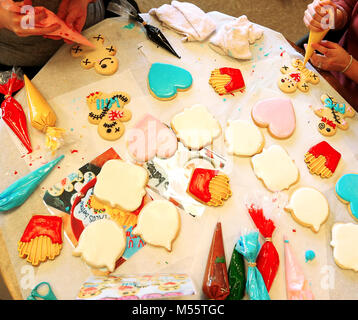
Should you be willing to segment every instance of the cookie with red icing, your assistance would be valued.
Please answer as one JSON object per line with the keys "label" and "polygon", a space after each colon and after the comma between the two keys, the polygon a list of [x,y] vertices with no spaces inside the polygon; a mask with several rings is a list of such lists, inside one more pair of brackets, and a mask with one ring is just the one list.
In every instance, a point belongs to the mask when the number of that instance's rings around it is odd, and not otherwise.
{"label": "cookie with red icing", "polygon": [[224,200],[227,200],[232,194],[229,183],[229,178],[218,170],[199,168],[193,170],[191,178],[187,189],[187,193],[191,195],[195,199],[200,202],[206,205],[213,206],[219,206],[223,205]]}
{"label": "cookie with red icing", "polygon": [[305,156],[305,161],[310,172],[310,173],[319,175],[323,178],[328,178],[332,176],[336,169],[341,158],[341,154],[333,148],[330,144],[325,141],[322,141],[309,149]]}
{"label": "cookie with red icing", "polygon": [[209,78],[209,83],[219,95],[232,94],[237,91],[243,91],[245,88],[245,83],[240,69],[225,67],[224,68],[214,69],[211,73],[210,80]]}
{"label": "cookie with red icing", "polygon": [[59,254],[62,248],[62,218],[57,216],[39,215],[34,215],[30,220],[18,244],[18,250],[20,258],[27,258],[28,262],[32,263],[32,265],[37,266],[40,262],[44,262],[48,258],[52,260]]}

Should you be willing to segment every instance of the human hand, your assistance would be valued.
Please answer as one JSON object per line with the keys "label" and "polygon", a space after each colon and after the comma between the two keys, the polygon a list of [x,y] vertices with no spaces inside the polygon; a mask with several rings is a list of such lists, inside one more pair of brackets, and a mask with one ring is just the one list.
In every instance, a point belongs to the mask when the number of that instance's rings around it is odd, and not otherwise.
{"label": "human hand", "polygon": [[313,65],[323,70],[332,71],[336,71],[341,72],[347,66],[350,61],[350,57],[349,53],[344,50],[341,46],[336,43],[324,40],[319,43],[313,43],[312,45],[313,49],[318,50],[321,54],[314,53],[310,60]]}
{"label": "human hand", "polygon": [[[324,30],[327,30],[332,23],[337,25],[337,7],[332,1],[328,0],[321,1],[319,0],[315,0],[310,4],[308,5],[306,11],[305,11],[303,20],[307,28],[315,32],[320,32]],[[328,10],[330,7],[333,8],[334,16],[332,22]],[[342,18],[339,14],[338,19]]]}
{"label": "human hand", "polygon": [[24,37],[36,35],[44,35],[55,31],[61,27],[57,24],[47,27],[36,27],[34,26],[46,17],[46,12],[43,10],[35,10],[32,18],[34,23],[32,26],[28,23],[29,21],[29,17],[26,12],[21,12],[22,6],[27,5],[31,5],[32,1],[30,0],[25,0],[21,2],[13,2],[9,0],[4,1],[0,1],[0,28],[4,28],[9,30],[13,32],[20,37]]}

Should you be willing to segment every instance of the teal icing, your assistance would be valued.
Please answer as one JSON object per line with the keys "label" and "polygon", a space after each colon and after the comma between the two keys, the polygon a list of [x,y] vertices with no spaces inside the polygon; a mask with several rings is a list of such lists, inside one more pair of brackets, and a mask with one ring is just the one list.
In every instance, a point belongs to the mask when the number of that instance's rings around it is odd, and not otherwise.
{"label": "teal icing", "polygon": [[150,90],[159,98],[164,99],[168,99],[174,96],[177,92],[177,90],[185,90],[189,88],[192,84],[193,79],[190,73],[186,70],[182,68],[169,64],[157,63],[153,63],[150,69],[148,76],[148,81]]}
{"label": "teal icing", "polygon": [[305,253],[305,262],[307,263],[308,261],[312,261],[316,256],[313,250],[307,250]]}
{"label": "teal icing", "polygon": [[21,178],[11,185],[0,194],[0,211],[7,211],[19,206],[22,205],[38,186],[45,178],[56,165],[60,160],[64,158],[64,155],[61,156],[44,165],[25,176]]}
{"label": "teal icing", "polygon": [[350,210],[350,211],[354,218],[358,219],[358,174],[345,174],[340,178],[336,184],[335,189],[336,192],[339,197],[343,200],[347,202],[349,202]]}

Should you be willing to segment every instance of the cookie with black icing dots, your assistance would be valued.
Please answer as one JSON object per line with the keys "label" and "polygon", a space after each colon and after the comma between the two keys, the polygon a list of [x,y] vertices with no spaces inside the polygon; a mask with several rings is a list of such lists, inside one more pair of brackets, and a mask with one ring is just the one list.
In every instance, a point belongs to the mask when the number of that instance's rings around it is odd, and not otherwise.
{"label": "cookie with black icing dots", "polygon": [[84,46],[77,44],[71,47],[71,55],[76,58],[77,57],[82,57],[81,63],[81,67],[85,69],[89,69],[94,68],[97,73],[104,75],[112,75],[117,71],[119,62],[115,56],[116,52],[116,49],[112,44],[104,45],[104,37],[100,34],[90,37],[89,40],[94,44],[95,48]]}
{"label": "cookie with black icing dots", "polygon": [[98,125],[98,134],[104,139],[112,141],[120,138],[124,134],[125,126],[123,123],[128,121],[131,119],[132,115],[130,110],[124,107],[130,100],[130,96],[124,92],[113,92],[108,94],[98,91],[92,93],[87,96],[87,104],[90,110],[88,117],[88,121],[92,124]]}

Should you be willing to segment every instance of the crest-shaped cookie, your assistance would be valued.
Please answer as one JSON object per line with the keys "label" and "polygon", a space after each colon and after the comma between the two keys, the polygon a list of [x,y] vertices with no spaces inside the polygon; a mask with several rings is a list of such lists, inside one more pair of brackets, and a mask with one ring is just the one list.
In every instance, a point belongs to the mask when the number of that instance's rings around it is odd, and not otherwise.
{"label": "crest-shaped cookie", "polygon": [[117,71],[118,67],[118,60],[115,56],[116,52],[116,48],[110,44],[104,45],[105,38],[100,34],[90,37],[89,40],[94,44],[95,48],[92,48],[85,46],[77,44],[71,47],[71,55],[76,58],[81,56],[81,67],[85,69],[89,69],[94,68],[97,73],[104,75],[112,75]]}

